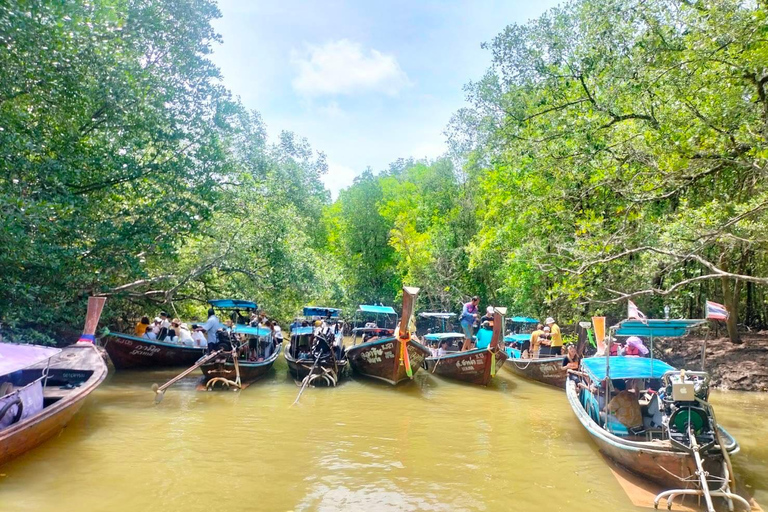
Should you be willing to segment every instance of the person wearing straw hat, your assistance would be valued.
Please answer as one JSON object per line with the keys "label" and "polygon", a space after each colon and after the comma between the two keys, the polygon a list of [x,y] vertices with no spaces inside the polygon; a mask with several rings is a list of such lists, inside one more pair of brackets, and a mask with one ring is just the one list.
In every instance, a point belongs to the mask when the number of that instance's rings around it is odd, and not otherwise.
{"label": "person wearing straw hat", "polygon": [[555,322],[554,317],[548,317],[545,321],[545,325],[550,328],[549,347],[550,345],[549,353],[553,355],[561,355],[561,353],[563,342],[561,333],[560,328]]}
{"label": "person wearing straw hat", "polygon": [[636,336],[630,336],[626,341],[626,345],[622,355],[626,356],[637,357],[642,357],[648,354],[649,352],[648,348],[644,346],[643,342],[641,338]]}

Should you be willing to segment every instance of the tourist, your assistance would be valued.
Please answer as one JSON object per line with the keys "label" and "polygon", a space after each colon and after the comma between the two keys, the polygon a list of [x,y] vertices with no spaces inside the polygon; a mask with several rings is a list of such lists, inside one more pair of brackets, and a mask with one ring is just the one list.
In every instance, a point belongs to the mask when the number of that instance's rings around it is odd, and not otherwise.
{"label": "tourist", "polygon": [[207,342],[205,335],[204,335],[200,326],[196,324],[192,324],[192,329],[191,336],[194,341],[194,346],[202,348],[206,348]]}
{"label": "tourist", "polygon": [[174,318],[171,322],[171,327],[168,332],[168,336],[171,342],[178,342],[180,337],[181,332],[181,322],[179,318]]}
{"label": "tourist", "polygon": [[[566,354],[563,359],[562,366],[563,371],[573,370],[575,371],[579,369],[581,358],[577,351],[577,347],[571,343],[567,345]],[[569,373],[567,377],[575,382],[579,382],[578,376]]]}
{"label": "tourist", "polygon": [[223,328],[223,327],[215,313],[214,309],[210,308],[208,311],[208,318],[205,323],[200,326],[205,332],[209,350],[214,350],[217,343],[216,332]]}
{"label": "tourist", "polygon": [[551,342],[551,329],[546,325],[539,336],[539,356],[546,356],[551,354],[550,348]]}
{"label": "tourist", "polygon": [[626,345],[622,354],[625,356],[638,357],[646,356],[649,352],[648,348],[644,346],[642,339],[636,336],[630,336],[626,341]]}
{"label": "tourist", "polygon": [[539,339],[542,334],[544,334],[543,327],[542,323],[538,323],[535,330],[531,333],[530,340],[530,347],[529,356],[533,358],[539,357],[540,339]]}
{"label": "tourist", "polygon": [[161,322],[160,323],[160,330],[158,334],[158,340],[162,341],[166,339],[169,335],[169,331],[171,330],[171,323],[169,319],[169,316],[167,312],[161,312],[160,317]]}
{"label": "tourist", "polygon": [[559,326],[555,322],[555,321],[552,317],[548,317],[544,323],[550,328],[550,341],[549,350],[550,354],[555,355],[561,355],[561,350],[563,343],[561,332]]}
{"label": "tourist", "polygon": [[159,317],[155,317],[155,318],[152,325],[151,324],[151,329],[155,335],[155,339],[157,338],[160,332],[161,319]]}
{"label": "tourist", "polygon": [[278,322],[273,322],[273,339],[275,347],[282,345],[284,340],[283,335],[282,328],[276,323]]}
{"label": "tourist", "polygon": [[195,346],[196,343],[191,333],[187,324],[183,323],[178,326],[178,341],[181,345],[188,346]]}
{"label": "tourist", "polygon": [[142,337],[142,338],[150,340],[156,340],[157,336],[153,329],[149,328],[151,329],[147,329]]}
{"label": "tourist", "polygon": [[470,301],[464,304],[462,310],[460,317],[460,321],[465,338],[461,351],[468,351],[471,347],[473,335],[473,326],[478,317],[478,311],[479,297],[475,296]]}
{"label": "tourist", "polygon": [[493,306],[488,306],[486,310],[486,314],[480,319],[480,325],[486,328],[492,329],[494,324],[493,325],[494,315],[493,316],[494,310]]}
{"label": "tourist", "polygon": [[140,337],[143,336],[150,325],[150,321],[147,316],[143,316],[137,324],[135,328],[135,335]]}

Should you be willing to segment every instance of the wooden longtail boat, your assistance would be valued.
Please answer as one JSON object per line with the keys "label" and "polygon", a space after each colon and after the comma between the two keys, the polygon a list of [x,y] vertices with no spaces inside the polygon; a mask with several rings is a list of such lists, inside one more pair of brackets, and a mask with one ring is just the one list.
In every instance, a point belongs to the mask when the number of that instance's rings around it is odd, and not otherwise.
{"label": "wooden longtail boat", "polygon": [[205,348],[184,346],[179,344],[147,339],[123,333],[110,332],[104,347],[116,369],[139,369],[181,367],[187,367],[195,363],[205,353]]}
{"label": "wooden longtail boat", "polygon": [[384,381],[394,385],[412,378],[414,373],[420,369],[425,358],[430,354],[429,350],[413,338],[409,329],[409,325],[413,310],[415,297],[420,289],[411,287],[403,287],[403,308],[398,328],[394,336],[373,337],[360,344],[356,344],[347,349],[347,355],[352,369],[359,374]]}
{"label": "wooden longtail boat", "polygon": [[[272,347],[271,331],[263,327],[257,327],[236,325],[232,331],[218,332],[219,348],[222,352],[211,361],[203,363],[200,367],[204,377],[197,389],[244,389],[267,374],[272,367],[282,351],[282,345],[278,345],[262,358],[265,343]],[[249,348],[253,339],[257,344],[257,360],[248,360]],[[227,337],[232,341],[228,343],[224,341]]]}
{"label": "wooden longtail boat", "polygon": [[[334,386],[348,374],[348,361],[343,343],[343,336],[339,322],[340,309],[308,306],[303,309],[303,316],[307,325],[301,325],[297,319],[291,330],[290,342],[285,351],[285,356],[291,376],[298,382],[316,386],[321,385]],[[322,322],[322,326],[315,328],[312,324],[318,320]]]}
{"label": "wooden longtail boat", "polygon": [[511,347],[507,347],[506,352],[508,357],[505,362],[503,367],[512,373],[520,377],[550,385],[558,388],[564,390],[567,375],[562,366],[563,356],[549,356],[526,359],[521,358],[520,351]]}
{"label": "wooden longtail boat", "polygon": [[[707,401],[709,377],[706,373],[677,370],[663,362],[647,357],[588,357],[582,360],[579,372],[572,373],[566,384],[566,396],[577,418],[604,454],[610,459],[635,474],[671,489],[656,496],[655,505],[665,498],[670,506],[674,498],[687,495],[703,496],[708,511],[714,511],[713,498],[724,498],[731,507],[734,501],[741,503],[748,511],[750,504],[734,492],[735,480],[729,457],[740,449],[735,439],[717,423],[713,408]],[[611,387],[631,379],[633,387],[652,390],[637,402],[643,424],[628,428],[612,415],[606,415],[599,399],[611,395]],[[613,328],[615,336],[671,336],[684,334],[688,327],[701,322],[689,320],[626,320]],[[626,399],[621,408],[627,408]]]}
{"label": "wooden longtail boat", "polygon": [[494,308],[494,323],[492,337],[488,346],[484,348],[477,348],[462,352],[458,351],[450,352],[440,356],[430,356],[425,359],[428,371],[443,377],[474,384],[487,385],[504,363],[507,358],[501,342],[503,329],[503,318],[504,308]]}
{"label": "wooden longtail boat", "polygon": [[90,297],[84,333],[78,342],[62,349],[22,345],[0,344],[3,389],[5,390],[0,398],[0,464],[4,464],[41,444],[59,433],[79,410],[87,397],[107,376],[107,366],[103,355],[93,343],[95,330],[105,301],[104,297]]}

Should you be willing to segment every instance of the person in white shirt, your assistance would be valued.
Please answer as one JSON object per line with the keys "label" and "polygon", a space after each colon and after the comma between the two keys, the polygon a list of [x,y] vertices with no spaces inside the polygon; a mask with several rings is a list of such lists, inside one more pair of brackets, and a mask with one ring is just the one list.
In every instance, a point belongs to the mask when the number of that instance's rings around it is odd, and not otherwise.
{"label": "person in white shirt", "polygon": [[195,342],[189,329],[187,324],[180,324],[178,332],[178,342],[185,346],[194,346]]}
{"label": "person in white shirt", "polygon": [[199,327],[206,331],[206,336],[209,349],[212,349],[212,346],[216,344],[216,332],[223,327],[215,313],[214,309],[210,308],[208,311],[208,318],[206,322]]}
{"label": "person in white shirt", "polygon": [[154,331],[153,329],[147,329],[145,333],[142,337],[146,339],[152,340],[156,340],[157,339],[157,335]]}
{"label": "person in white shirt", "polygon": [[201,330],[200,326],[193,324],[192,326],[193,332],[192,330],[191,336],[194,342],[194,346],[202,348],[207,348],[207,340],[205,336]]}

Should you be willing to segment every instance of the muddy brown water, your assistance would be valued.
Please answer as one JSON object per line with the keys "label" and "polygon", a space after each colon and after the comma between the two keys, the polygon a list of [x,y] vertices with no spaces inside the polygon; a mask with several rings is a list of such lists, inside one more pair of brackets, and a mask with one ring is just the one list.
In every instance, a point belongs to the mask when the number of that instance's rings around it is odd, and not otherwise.
{"label": "muddy brown water", "polygon": [[[414,381],[396,388],[362,379],[348,380],[335,389],[307,389],[298,406],[290,407],[298,391],[282,356],[266,379],[241,392],[195,392],[193,377],[168,391],[162,404],[154,405],[150,384],[169,378],[174,372],[116,372],[91,396],[83,410],[60,436],[0,469],[0,511],[28,512],[139,511],[191,512],[236,511],[559,511],[636,511],[574,416],[562,391],[519,379],[503,370],[488,388],[456,384],[419,371]],[[733,459],[737,473],[764,507],[768,501],[768,394],[712,392],[719,419],[739,440],[743,450]]]}

